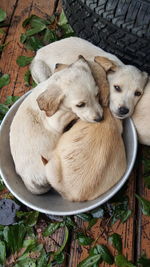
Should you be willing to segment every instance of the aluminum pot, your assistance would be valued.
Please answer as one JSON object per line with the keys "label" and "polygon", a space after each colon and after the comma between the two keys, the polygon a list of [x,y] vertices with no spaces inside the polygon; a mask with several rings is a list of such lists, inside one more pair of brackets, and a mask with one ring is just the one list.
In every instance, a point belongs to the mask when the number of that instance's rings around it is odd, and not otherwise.
{"label": "aluminum pot", "polygon": [[29,91],[17,101],[10,109],[3,120],[0,130],[0,173],[3,179],[5,184],[12,194],[21,202],[27,206],[33,209],[47,214],[63,216],[68,215],[72,215],[81,213],[86,212],[97,207],[101,205],[107,201],[118,192],[127,180],[130,174],[134,164],[136,158],[137,150],[137,137],[135,129],[132,120],[128,118],[124,122],[124,132],[123,136],[125,145],[127,160],[127,167],[126,171],[124,175],[118,182],[118,183],[105,193],[96,199],[94,200],[83,202],[70,202],[64,199],[56,192],[52,190],[46,194],[40,195],[34,195],[27,190],[21,178],[17,174],[15,170],[14,163],[10,152],[9,137],[10,126],[14,116],[18,108],[22,102],[29,93]]}

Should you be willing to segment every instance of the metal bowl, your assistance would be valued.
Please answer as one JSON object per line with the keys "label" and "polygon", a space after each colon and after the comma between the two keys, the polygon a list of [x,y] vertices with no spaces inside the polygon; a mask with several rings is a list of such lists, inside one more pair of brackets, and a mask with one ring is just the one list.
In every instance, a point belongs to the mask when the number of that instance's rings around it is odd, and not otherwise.
{"label": "metal bowl", "polygon": [[14,116],[18,108],[22,102],[29,93],[27,93],[18,100],[12,107],[6,115],[1,125],[0,132],[0,161],[1,175],[7,187],[14,196],[20,201],[24,204],[33,209],[41,212],[53,215],[63,215],[61,216],[77,214],[82,212],[86,212],[102,204],[107,201],[113,196],[117,193],[127,180],[130,174],[134,164],[136,158],[137,148],[137,137],[135,129],[131,119],[126,119],[124,122],[124,137],[123,135],[125,145],[127,160],[127,168],[124,176],[120,179],[118,183],[105,193],[96,199],[91,201],[83,202],[70,202],[64,199],[56,192],[51,190],[50,192],[42,195],[34,195],[27,190],[21,178],[16,173],[12,157],[10,152],[9,137],[10,126]]}

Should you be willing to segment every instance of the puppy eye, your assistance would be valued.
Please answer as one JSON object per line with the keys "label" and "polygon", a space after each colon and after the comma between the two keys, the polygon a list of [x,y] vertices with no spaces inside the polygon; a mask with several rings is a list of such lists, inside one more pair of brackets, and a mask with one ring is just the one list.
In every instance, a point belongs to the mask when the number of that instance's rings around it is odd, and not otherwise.
{"label": "puppy eye", "polygon": [[139,91],[135,91],[135,94],[134,95],[139,97],[139,95],[140,97],[142,93]]}
{"label": "puppy eye", "polygon": [[80,107],[78,108],[83,107],[85,106],[85,103],[83,102],[76,105],[76,107]]}
{"label": "puppy eye", "polygon": [[99,97],[99,93],[97,93],[96,96],[97,99]]}
{"label": "puppy eye", "polygon": [[123,90],[119,87],[121,86],[115,85],[114,86],[114,87],[117,92],[121,92]]}

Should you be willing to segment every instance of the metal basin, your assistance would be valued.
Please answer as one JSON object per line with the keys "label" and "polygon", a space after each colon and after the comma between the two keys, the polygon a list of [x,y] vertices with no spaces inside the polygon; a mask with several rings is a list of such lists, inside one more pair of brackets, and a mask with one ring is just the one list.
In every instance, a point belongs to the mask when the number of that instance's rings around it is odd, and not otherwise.
{"label": "metal basin", "polygon": [[127,160],[127,169],[124,175],[115,186],[105,193],[96,199],[91,201],[83,202],[70,202],[64,199],[56,192],[51,190],[50,192],[42,195],[34,195],[27,190],[21,178],[16,174],[14,165],[12,157],[10,152],[9,137],[9,132],[11,123],[14,116],[19,106],[25,98],[29,93],[27,93],[18,100],[12,107],[6,115],[1,125],[0,132],[0,163],[1,175],[7,187],[14,196],[20,201],[31,208],[44,213],[55,215],[70,215],[77,214],[82,212],[86,212],[102,204],[107,201],[118,192],[118,191],[124,184],[127,180],[130,174],[134,164],[136,156],[137,150],[137,137],[135,129],[131,119],[126,119],[124,122],[124,137],[123,135],[125,145]]}

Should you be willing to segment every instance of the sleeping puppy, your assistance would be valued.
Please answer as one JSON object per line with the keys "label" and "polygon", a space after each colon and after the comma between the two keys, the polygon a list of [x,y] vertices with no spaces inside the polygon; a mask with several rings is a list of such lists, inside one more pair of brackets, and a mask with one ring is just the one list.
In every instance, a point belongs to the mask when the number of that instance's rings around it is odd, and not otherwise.
{"label": "sleeping puppy", "polygon": [[[49,161],[45,161],[45,168],[47,180],[51,185],[55,189],[65,198],[71,201],[85,201],[94,199],[104,193],[117,183],[124,173],[126,168],[126,161],[125,150],[121,134],[122,134],[122,126],[121,121],[113,117],[108,107],[104,109],[104,119],[101,123],[91,124],[80,120],[67,132],[63,134],[59,140],[58,144],[53,152]],[[104,70],[98,63],[101,63],[101,57],[96,57],[95,61],[99,62],[91,65],[93,74],[99,87],[100,91],[108,92],[108,84],[105,70],[110,71],[114,67],[114,63],[107,59],[107,66]]]}
{"label": "sleeping puppy", "polygon": [[45,157],[49,159],[52,151],[55,147],[57,142],[65,127],[74,119],[78,117],[83,120],[91,123],[100,121],[103,115],[103,110],[99,103],[99,90],[92,75],[90,67],[84,58],[80,57],[76,62],[69,66],[62,69],[62,66],[56,66],[60,71],[56,72],[47,80],[38,85],[26,98],[20,106],[13,120],[10,131],[10,144],[11,152],[15,165],[16,171],[22,178],[26,186],[32,193],[39,194],[43,193],[49,190],[50,186],[47,181],[45,174],[45,170],[43,165],[43,161]]}
{"label": "sleeping puppy", "polygon": [[132,115],[135,106],[143,93],[144,88],[147,80],[147,74],[137,69],[136,67],[128,65],[124,65],[117,57],[111,54],[106,52],[100,48],[95,46],[89,42],[80,38],[75,37],[71,37],[53,43],[46,46],[38,50],[36,55],[32,62],[30,69],[33,78],[37,83],[41,82],[45,80],[54,72],[55,64],[58,62],[67,64],[71,64],[76,59],[79,54],[83,55],[86,59],[94,61],[94,56],[102,56],[114,61],[117,66],[114,72],[108,72],[108,77],[110,89],[110,108],[115,117],[123,119]]}
{"label": "sleeping puppy", "polygon": [[150,77],[149,80],[145,88],[144,93],[144,94],[140,100],[137,105],[134,113],[132,117],[132,118],[138,134],[138,138],[140,143],[146,145],[150,145]]}

